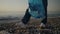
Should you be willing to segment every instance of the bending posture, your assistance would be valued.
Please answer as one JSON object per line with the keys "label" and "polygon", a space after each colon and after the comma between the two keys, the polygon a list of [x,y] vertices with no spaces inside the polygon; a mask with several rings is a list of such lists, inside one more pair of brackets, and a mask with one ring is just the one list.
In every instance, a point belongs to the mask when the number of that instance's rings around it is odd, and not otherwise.
{"label": "bending posture", "polygon": [[[29,21],[31,16],[36,18],[43,18],[43,20],[42,20],[40,25],[41,27],[45,27],[46,24],[47,23],[47,0],[28,0],[28,5],[29,5],[29,8],[26,11],[25,15],[24,16],[19,25],[22,27],[25,27],[28,22]],[[35,10],[37,12],[38,11],[38,16],[33,15],[36,14],[34,13]],[[42,1],[42,4],[39,3]],[[30,9],[30,12],[29,12],[29,9]],[[42,4],[44,5],[42,6]],[[42,7],[43,9],[41,9]],[[33,13],[34,13],[34,14]],[[44,17],[44,18],[43,17]]]}

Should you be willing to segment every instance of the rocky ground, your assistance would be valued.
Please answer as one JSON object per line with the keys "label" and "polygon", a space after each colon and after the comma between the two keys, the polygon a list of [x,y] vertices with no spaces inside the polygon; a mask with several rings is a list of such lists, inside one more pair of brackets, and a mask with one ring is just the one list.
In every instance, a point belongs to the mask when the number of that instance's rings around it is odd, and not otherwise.
{"label": "rocky ground", "polygon": [[39,34],[43,32],[41,31],[45,32],[42,34],[46,33],[44,34],[60,34],[60,17],[55,17],[57,18],[48,18],[47,28],[46,26],[46,28],[50,30],[46,30],[40,29],[39,25],[41,20],[31,19],[28,24],[28,26],[33,25],[30,27],[24,28],[20,28],[20,26],[19,25],[15,25],[16,23],[17,22],[13,23],[6,23],[0,24],[0,34]]}

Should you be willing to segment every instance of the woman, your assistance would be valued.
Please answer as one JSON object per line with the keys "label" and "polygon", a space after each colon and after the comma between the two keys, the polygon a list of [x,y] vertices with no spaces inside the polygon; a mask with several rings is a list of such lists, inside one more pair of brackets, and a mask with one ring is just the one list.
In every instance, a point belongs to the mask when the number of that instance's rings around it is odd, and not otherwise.
{"label": "woman", "polygon": [[[22,20],[19,24],[21,27],[25,27],[28,22],[29,21],[31,16],[35,18],[43,18],[43,20],[41,22],[40,27],[45,27],[45,26],[47,22],[47,0],[28,0],[29,8],[27,9],[25,14]],[[22,24],[22,25],[21,26],[21,24]]]}

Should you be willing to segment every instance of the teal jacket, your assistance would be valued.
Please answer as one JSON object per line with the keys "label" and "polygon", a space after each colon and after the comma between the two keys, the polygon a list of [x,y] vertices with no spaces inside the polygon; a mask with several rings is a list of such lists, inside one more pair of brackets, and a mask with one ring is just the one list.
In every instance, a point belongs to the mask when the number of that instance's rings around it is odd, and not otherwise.
{"label": "teal jacket", "polygon": [[32,17],[39,18],[45,18],[45,8],[47,8],[47,0],[28,0],[29,6],[29,13],[30,13]]}

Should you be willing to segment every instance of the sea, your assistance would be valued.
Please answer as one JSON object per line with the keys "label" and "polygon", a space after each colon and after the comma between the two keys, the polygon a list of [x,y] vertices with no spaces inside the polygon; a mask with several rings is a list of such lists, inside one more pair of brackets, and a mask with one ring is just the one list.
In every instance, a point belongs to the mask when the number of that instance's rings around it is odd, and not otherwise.
{"label": "sea", "polygon": [[[24,17],[25,13],[21,13],[19,14],[18,12],[17,14],[5,15],[1,16],[1,13],[0,16],[0,23],[7,23],[8,21],[8,23],[12,21],[13,23],[14,21],[17,22],[19,21]],[[60,12],[56,13],[49,13],[47,14],[48,18],[60,17]]]}

